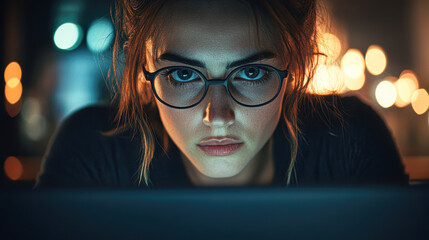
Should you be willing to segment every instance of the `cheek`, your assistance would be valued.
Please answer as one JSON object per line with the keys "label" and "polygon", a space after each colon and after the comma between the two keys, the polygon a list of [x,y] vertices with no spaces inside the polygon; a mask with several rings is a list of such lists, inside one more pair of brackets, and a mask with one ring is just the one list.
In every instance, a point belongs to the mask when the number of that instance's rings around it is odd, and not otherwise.
{"label": "cheek", "polygon": [[[281,114],[282,102],[284,95],[284,90],[279,95],[274,101],[267,105],[255,108],[250,108],[239,106],[234,110],[235,122],[230,129],[230,134],[236,134],[249,139],[247,140],[258,142],[270,137],[277,125]],[[193,136],[198,136],[203,137],[210,133],[210,129],[203,125],[203,110],[197,107],[186,109],[174,109],[166,106],[157,100],[157,107],[158,107],[162,123],[168,134],[176,143],[178,145],[186,144],[191,140]]]}
{"label": "cheek", "polygon": [[284,94],[284,90],[282,90],[274,101],[264,106],[255,108],[244,108],[241,115],[242,123],[247,126],[245,127],[250,130],[259,132],[263,135],[265,133],[269,134],[271,129],[272,131],[277,125],[281,115],[282,109],[282,105]]}
{"label": "cheek", "polygon": [[167,132],[173,140],[180,140],[178,139],[184,140],[192,136],[193,128],[192,126],[195,122],[197,117],[197,113],[191,109],[175,109],[168,107],[157,101],[157,106],[159,110],[161,120],[163,125]]}
{"label": "cheek", "polygon": [[268,105],[250,110],[245,111],[242,115],[242,124],[246,126],[245,128],[254,133],[258,135],[270,135],[271,131],[276,127],[280,117],[281,111],[281,100],[278,104],[276,101]]}

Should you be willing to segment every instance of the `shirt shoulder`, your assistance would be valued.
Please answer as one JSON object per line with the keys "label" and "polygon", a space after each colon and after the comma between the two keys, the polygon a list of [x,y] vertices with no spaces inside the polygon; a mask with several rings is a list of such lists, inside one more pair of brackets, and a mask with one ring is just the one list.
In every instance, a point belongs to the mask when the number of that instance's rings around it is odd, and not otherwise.
{"label": "shirt shoulder", "polygon": [[128,132],[124,132],[117,134],[109,134],[110,130],[114,129],[115,125],[113,120],[115,112],[111,106],[106,104],[100,104],[87,107],[77,111],[62,121],[60,125],[52,137],[44,157],[42,170],[38,177],[36,184],[37,187],[84,187],[107,186],[116,186],[127,185],[132,182],[130,178],[132,171],[138,169],[138,138],[134,137]]}
{"label": "shirt shoulder", "polygon": [[383,183],[406,183],[407,181],[400,155],[390,131],[381,116],[369,105],[354,96],[346,97],[333,95],[322,97],[321,101],[307,99],[304,103],[301,118],[302,137],[301,142],[301,155],[304,160],[299,163],[305,179],[310,182],[372,184]]}

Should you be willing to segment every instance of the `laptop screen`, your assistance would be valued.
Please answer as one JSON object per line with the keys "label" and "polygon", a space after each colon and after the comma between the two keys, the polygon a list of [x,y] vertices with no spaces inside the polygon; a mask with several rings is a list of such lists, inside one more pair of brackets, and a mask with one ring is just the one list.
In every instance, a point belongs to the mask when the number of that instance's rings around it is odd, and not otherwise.
{"label": "laptop screen", "polygon": [[130,238],[151,239],[311,239],[414,239],[414,237],[429,236],[429,192],[427,187],[356,187],[350,188],[332,187],[316,188],[213,188],[146,190],[135,189],[73,190],[6,191],[0,193],[2,230],[2,235],[18,239],[25,238],[62,239],[66,238],[77,239],[126,239]]}

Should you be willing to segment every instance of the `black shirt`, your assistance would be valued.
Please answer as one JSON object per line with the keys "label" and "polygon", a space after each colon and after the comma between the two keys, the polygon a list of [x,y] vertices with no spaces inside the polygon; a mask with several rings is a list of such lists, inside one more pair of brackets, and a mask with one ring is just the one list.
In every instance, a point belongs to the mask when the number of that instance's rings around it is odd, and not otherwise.
{"label": "black shirt", "polygon": [[[299,186],[337,184],[408,184],[408,177],[405,173],[400,156],[390,133],[382,119],[368,106],[355,97],[344,97],[328,96],[327,102],[337,101],[336,107],[339,117],[327,105],[319,103],[314,104],[304,101],[300,107],[299,119],[302,133],[299,139],[299,147],[291,184]],[[42,171],[37,180],[36,187],[139,187],[138,183],[141,146],[139,135],[134,135],[130,130],[109,137],[101,133],[114,128],[113,120],[115,113],[114,108],[108,105],[97,105],[84,108],[71,115],[62,123],[53,138],[45,155]],[[192,187],[179,154],[179,150],[169,138],[169,147],[167,153],[161,145],[162,139],[157,135],[155,155],[150,167],[150,179],[152,188],[171,187]],[[283,119],[281,119],[274,133],[274,161],[275,173],[272,186],[285,186],[286,173],[290,162],[290,147],[287,137],[283,134],[286,130]],[[143,181],[140,187],[146,187]]]}

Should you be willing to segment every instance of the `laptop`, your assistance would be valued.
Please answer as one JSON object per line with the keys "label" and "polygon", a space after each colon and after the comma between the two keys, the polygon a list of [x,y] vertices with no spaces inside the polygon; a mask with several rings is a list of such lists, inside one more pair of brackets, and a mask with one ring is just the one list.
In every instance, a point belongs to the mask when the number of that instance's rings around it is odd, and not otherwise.
{"label": "laptop", "polygon": [[0,239],[429,239],[429,187],[388,187],[360,186],[358,187],[334,187],[264,188],[260,187],[246,188],[209,188],[148,190],[136,189],[73,189],[51,190],[5,190],[0,192]]}

